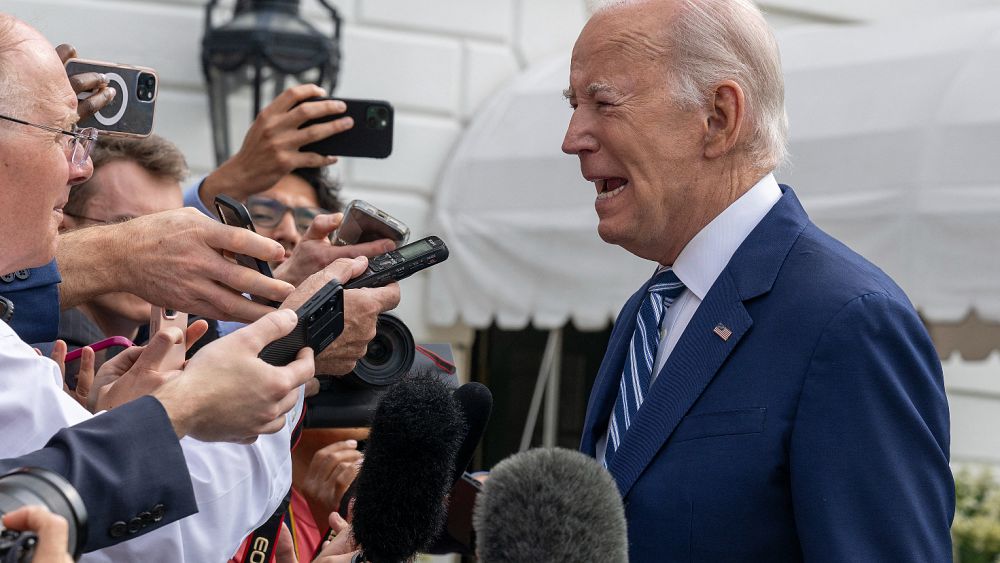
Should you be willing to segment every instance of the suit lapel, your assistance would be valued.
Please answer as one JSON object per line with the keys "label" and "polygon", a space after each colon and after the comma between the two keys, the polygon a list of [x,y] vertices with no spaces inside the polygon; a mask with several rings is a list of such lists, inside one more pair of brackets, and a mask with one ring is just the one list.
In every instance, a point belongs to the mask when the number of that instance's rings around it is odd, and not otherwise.
{"label": "suit lapel", "polygon": [[[615,478],[623,497],[627,494],[634,482],[673,432],[677,425],[707,386],[723,363],[752,324],[751,320],[729,275],[724,272],[697,310],[658,376],[614,456],[609,470]],[[712,331],[721,323],[733,333],[724,339]]]}
{"label": "suit lapel", "polygon": [[[769,292],[794,242],[808,223],[808,217],[790,188],[782,186],[783,196],[741,245],[702,302],[664,365],[613,458],[609,470],[615,478],[622,496],[626,496],[637,479],[670,437],[677,426],[754,323],[743,305],[745,301]],[[600,421],[600,433],[605,430],[617,389],[627,347],[620,339],[630,337],[634,329],[637,301],[634,295],[626,334],[619,336],[613,347],[615,362],[603,362],[600,374],[602,419],[592,420],[589,409],[585,432],[594,433],[592,425]],[[726,336],[724,329],[721,335],[714,331],[719,324],[732,333]],[[611,395],[610,404],[603,395]],[[593,395],[590,409],[596,405]]]}

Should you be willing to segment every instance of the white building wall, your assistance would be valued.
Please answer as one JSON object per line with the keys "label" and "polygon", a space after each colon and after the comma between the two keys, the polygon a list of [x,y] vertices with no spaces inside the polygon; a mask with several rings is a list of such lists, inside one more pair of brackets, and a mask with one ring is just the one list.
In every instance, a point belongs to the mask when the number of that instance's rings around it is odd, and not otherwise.
{"label": "white building wall", "polygon": [[[388,99],[397,107],[394,154],[386,160],[345,159],[339,164],[347,198],[361,197],[392,212],[410,225],[416,238],[426,235],[426,220],[441,170],[476,110],[491,95],[528,66],[552,54],[569,51],[595,0],[332,0],[344,20],[342,47],[343,61],[337,96]],[[180,145],[195,174],[204,174],[214,167],[206,99],[199,60],[204,0],[0,0],[0,9],[30,22],[55,44],[66,42],[76,45],[81,57],[150,66],[158,70],[161,80],[155,131]],[[997,362],[972,372],[955,363],[946,364],[954,423],[953,452],[956,459],[1000,462],[1000,444],[995,431],[998,413]],[[762,3],[773,26],[784,27],[807,24],[831,25],[908,17],[993,4],[996,0],[768,0]],[[472,341],[472,331],[462,327],[435,330],[424,322],[421,302],[425,280],[419,275],[403,282],[403,301],[398,311],[420,341],[453,341],[461,365]],[[315,0],[301,0],[306,14],[322,22],[323,12]]]}

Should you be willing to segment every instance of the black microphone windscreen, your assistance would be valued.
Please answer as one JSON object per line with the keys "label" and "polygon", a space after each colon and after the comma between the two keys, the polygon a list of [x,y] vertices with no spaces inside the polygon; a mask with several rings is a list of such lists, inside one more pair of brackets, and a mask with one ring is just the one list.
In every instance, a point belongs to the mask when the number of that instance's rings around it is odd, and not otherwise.
{"label": "black microphone windscreen", "polygon": [[403,379],[384,394],[375,410],[364,460],[356,481],[356,494],[353,509],[352,533],[368,561],[375,563],[396,563],[407,560],[429,543],[443,529],[446,513],[446,497],[452,486],[452,474],[459,445],[465,434],[465,426],[460,407],[450,388],[437,378],[422,374]]}
{"label": "black microphone windscreen", "polygon": [[477,499],[473,515],[479,559],[482,563],[512,563],[530,561],[595,561],[624,563],[628,561],[626,524],[623,505],[614,478],[594,459],[575,451],[559,448],[540,448],[520,453],[503,460],[492,469]]}
{"label": "black microphone windscreen", "polygon": [[470,382],[463,385],[454,391],[454,395],[460,407],[466,422],[466,431],[457,454],[455,466],[452,476],[452,483],[456,482],[471,463],[474,453],[486,429],[491,413],[493,402],[492,392],[485,386],[476,382]]}

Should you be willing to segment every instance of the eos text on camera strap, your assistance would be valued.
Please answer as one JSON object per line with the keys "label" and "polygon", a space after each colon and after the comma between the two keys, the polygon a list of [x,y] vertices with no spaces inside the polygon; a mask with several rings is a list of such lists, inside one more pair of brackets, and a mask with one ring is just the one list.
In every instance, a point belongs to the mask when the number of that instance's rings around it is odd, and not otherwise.
{"label": "eos text on camera strap", "polygon": [[[240,563],[273,563],[276,555],[276,547],[282,524],[289,509],[291,501],[291,491],[290,489],[273,514],[259,527],[245,539],[238,553],[242,552],[244,556],[240,559]],[[290,442],[290,449],[294,450],[301,437],[306,407],[303,403],[303,411],[291,433]]]}

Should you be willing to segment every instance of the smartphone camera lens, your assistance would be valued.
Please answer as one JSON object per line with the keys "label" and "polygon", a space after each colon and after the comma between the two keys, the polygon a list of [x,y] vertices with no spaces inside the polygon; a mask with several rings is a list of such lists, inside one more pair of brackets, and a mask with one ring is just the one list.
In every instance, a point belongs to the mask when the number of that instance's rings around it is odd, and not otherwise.
{"label": "smartphone camera lens", "polygon": [[156,84],[156,80],[155,76],[149,73],[141,73],[139,76],[137,89],[136,93],[137,97],[140,101],[151,102],[155,98]]}
{"label": "smartphone camera lens", "polygon": [[366,113],[366,123],[369,128],[374,129],[384,129],[388,127],[388,122],[389,110],[384,106],[368,106]]}

